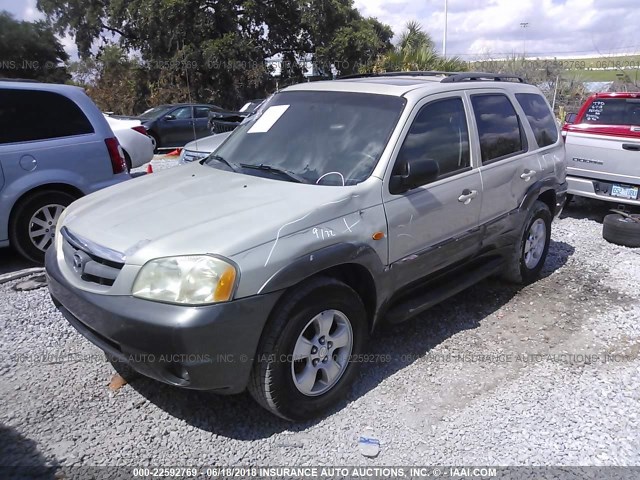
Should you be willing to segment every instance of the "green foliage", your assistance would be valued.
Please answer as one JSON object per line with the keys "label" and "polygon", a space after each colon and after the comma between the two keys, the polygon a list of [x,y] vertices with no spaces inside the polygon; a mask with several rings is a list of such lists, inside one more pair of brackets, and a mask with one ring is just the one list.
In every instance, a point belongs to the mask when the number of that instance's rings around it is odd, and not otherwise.
{"label": "green foliage", "polygon": [[17,21],[9,13],[2,11],[0,15],[0,77],[29,79],[47,82],[65,82],[70,78],[62,64],[68,60],[68,56],[60,42],[55,36],[53,30],[43,22],[33,22]]}
{"label": "green foliage", "polygon": [[357,71],[360,64],[374,61],[377,56],[389,48],[393,33],[389,27],[371,18],[363,18],[353,5],[353,0],[191,0],[38,0],[38,6],[58,32],[70,31],[75,36],[81,59],[86,60],[92,57],[91,48],[95,41],[118,42],[124,52],[140,54],[142,64],[148,71],[148,89],[154,96],[171,102],[173,86],[175,100],[182,99],[185,88],[194,100],[216,103],[229,108],[239,106],[245,99],[264,97],[276,87],[266,60],[275,56],[284,61],[279,85],[302,81],[304,64],[311,59],[318,63],[325,74],[330,72],[329,65],[340,62],[342,74]]}
{"label": "green foliage", "polygon": [[369,71],[377,72],[394,71],[441,71],[452,72],[467,71],[467,64],[457,57],[451,57],[445,58],[437,54],[434,43],[428,33],[424,31],[421,25],[414,21],[410,21],[406,26],[396,46],[379,57],[371,69],[367,70],[360,69],[363,74]]}

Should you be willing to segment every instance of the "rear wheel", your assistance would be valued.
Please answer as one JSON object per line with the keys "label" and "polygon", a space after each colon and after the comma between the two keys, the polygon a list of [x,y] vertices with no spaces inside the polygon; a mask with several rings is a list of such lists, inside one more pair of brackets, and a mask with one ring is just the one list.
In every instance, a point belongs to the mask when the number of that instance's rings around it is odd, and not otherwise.
{"label": "rear wheel", "polygon": [[76,199],[72,194],[59,191],[41,191],[33,194],[19,203],[15,208],[11,218],[10,233],[10,243],[20,254],[28,259],[37,263],[42,263],[47,249],[52,246],[54,242],[57,223],[64,209]]}
{"label": "rear wheel", "polygon": [[509,281],[520,284],[528,284],[534,281],[539,277],[547,256],[550,242],[552,216],[548,206],[540,201],[536,201],[528,213],[523,233],[519,240],[514,246],[514,251],[508,262],[507,269],[503,276]]}
{"label": "rear wheel", "polygon": [[124,150],[123,150],[125,158],[126,165],[127,167],[127,171],[130,172],[132,168],[132,161],[130,155]]}
{"label": "rear wheel", "polygon": [[363,353],[368,337],[368,327],[365,308],[356,292],[345,284],[333,278],[317,277],[301,285],[289,294],[276,309],[263,334],[250,379],[249,390],[254,399],[262,406],[276,415],[289,420],[304,420],[318,415],[344,398],[344,392],[353,381],[358,363],[352,360]]}
{"label": "rear wheel", "polygon": [[153,151],[154,154],[157,154],[159,150],[160,146],[160,140],[156,133],[152,131],[149,131],[148,134],[152,141]]}

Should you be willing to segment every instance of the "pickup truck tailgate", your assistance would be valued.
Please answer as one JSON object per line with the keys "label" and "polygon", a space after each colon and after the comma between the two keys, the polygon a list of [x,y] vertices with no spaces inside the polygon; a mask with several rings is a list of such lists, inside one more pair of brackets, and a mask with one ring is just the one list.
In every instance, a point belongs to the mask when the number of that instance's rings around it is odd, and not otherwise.
{"label": "pickup truck tailgate", "polygon": [[[636,185],[640,184],[640,127],[633,127],[610,127],[606,130],[593,128],[582,131],[571,130],[566,133],[566,142],[567,174],[574,176]],[[639,131],[632,131],[635,128]]]}

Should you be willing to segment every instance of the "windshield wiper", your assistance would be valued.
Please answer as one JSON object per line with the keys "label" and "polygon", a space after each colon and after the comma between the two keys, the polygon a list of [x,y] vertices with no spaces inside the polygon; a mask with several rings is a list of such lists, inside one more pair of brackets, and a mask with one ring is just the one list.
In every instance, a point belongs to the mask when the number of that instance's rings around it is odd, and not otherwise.
{"label": "windshield wiper", "polygon": [[262,164],[258,165],[248,164],[241,163],[240,166],[247,169],[251,169],[264,171],[276,173],[288,178],[290,180],[297,183],[309,183],[305,178],[295,173],[288,170],[278,168],[270,165]]}
{"label": "windshield wiper", "polygon": [[213,154],[208,156],[205,161],[208,165],[210,159],[211,160],[215,160],[228,166],[232,171],[237,172],[237,167],[236,165],[229,162],[223,157],[219,155],[213,155]]}

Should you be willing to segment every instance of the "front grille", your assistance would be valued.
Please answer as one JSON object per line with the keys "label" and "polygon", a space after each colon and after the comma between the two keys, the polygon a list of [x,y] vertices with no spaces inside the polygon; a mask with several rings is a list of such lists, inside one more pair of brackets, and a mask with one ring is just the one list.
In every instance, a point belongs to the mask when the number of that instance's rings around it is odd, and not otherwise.
{"label": "front grille", "polygon": [[240,123],[234,122],[228,122],[212,120],[212,130],[216,133],[221,133],[230,132],[234,130]]}
{"label": "front grille", "polygon": [[98,245],[70,232],[65,226],[61,231],[63,238],[62,250],[65,262],[71,271],[75,272],[82,280],[88,282],[106,286],[112,286],[124,265],[125,257],[120,253]]}

